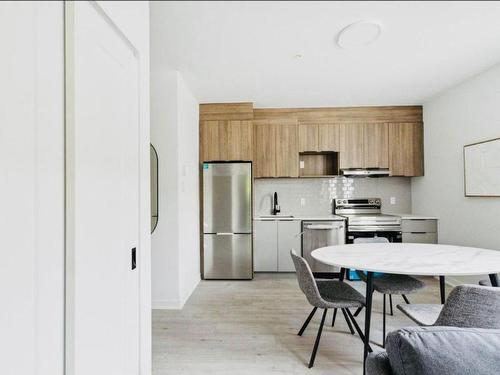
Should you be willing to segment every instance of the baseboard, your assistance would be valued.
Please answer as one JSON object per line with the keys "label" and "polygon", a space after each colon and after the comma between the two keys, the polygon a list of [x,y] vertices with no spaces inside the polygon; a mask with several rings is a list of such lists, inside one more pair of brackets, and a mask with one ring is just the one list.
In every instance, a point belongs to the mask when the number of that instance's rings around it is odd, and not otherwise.
{"label": "baseboard", "polygon": [[181,310],[198,285],[201,279],[196,279],[192,284],[185,295],[181,297],[181,299],[164,300],[160,300],[152,301],[152,310]]}
{"label": "baseboard", "polygon": [[185,301],[183,304],[180,299],[177,299],[173,300],[160,300],[152,301],[152,309],[155,310],[179,310],[183,308]]}
{"label": "baseboard", "polygon": [[201,280],[200,275],[198,275],[198,278],[193,278],[195,279],[191,280],[191,284],[192,285],[188,286],[187,291],[182,297],[181,295],[182,307],[186,303],[192,294],[199,284]]}

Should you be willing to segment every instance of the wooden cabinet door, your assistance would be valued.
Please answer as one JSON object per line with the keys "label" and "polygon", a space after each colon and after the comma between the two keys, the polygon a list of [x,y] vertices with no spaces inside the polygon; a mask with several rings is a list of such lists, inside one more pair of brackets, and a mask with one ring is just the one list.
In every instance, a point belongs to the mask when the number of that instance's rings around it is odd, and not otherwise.
{"label": "wooden cabinet door", "polygon": [[298,137],[298,127],[296,121],[289,121],[283,122],[281,121],[274,124],[276,138],[276,177],[298,177],[299,173]]}
{"label": "wooden cabinet door", "polygon": [[340,151],[340,130],[341,124],[318,124],[318,151]]}
{"label": "wooden cabinet door", "polygon": [[299,152],[314,151],[319,151],[318,142],[318,125],[314,124],[298,124],[298,132]]}
{"label": "wooden cabinet door", "polygon": [[276,140],[275,127],[266,120],[256,120],[253,124],[254,161],[254,177],[276,177]]}
{"label": "wooden cabinet door", "polygon": [[227,160],[240,160],[249,161],[253,160],[253,135],[252,122],[250,121],[233,120],[228,122],[227,129],[228,133],[227,151],[228,150]]}
{"label": "wooden cabinet door", "polygon": [[227,121],[205,121],[201,123],[202,131],[202,161],[207,161],[228,160],[229,153],[228,146],[228,130],[227,132],[228,125]]}
{"label": "wooden cabinet door", "polygon": [[393,123],[389,125],[389,167],[393,176],[408,176],[410,177],[423,175],[423,125],[420,123]]}
{"label": "wooden cabinet door", "polygon": [[365,124],[363,129],[364,145],[364,168],[389,168],[388,135],[388,125],[383,123],[374,123],[372,124]]}
{"label": "wooden cabinet door", "polygon": [[363,136],[364,124],[357,124],[351,123],[349,124],[341,124],[340,129],[340,168],[362,168],[364,165],[364,138]]}

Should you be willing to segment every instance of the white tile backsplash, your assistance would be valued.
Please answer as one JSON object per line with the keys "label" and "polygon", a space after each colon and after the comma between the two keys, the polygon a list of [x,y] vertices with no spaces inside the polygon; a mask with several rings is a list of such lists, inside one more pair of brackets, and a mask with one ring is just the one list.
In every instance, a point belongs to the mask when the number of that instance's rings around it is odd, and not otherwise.
{"label": "white tile backsplash", "polygon": [[[295,178],[255,179],[254,184],[254,216],[270,215],[272,206],[272,199],[274,192],[278,192],[278,200],[281,207],[281,214],[288,214],[297,216],[312,215],[327,215],[332,213],[332,200],[336,198],[353,198],[376,197],[382,199],[382,211],[388,213],[411,213],[411,183],[410,178],[400,177],[362,178],[333,177],[335,178]],[[391,198],[395,199],[396,204],[391,204]]]}

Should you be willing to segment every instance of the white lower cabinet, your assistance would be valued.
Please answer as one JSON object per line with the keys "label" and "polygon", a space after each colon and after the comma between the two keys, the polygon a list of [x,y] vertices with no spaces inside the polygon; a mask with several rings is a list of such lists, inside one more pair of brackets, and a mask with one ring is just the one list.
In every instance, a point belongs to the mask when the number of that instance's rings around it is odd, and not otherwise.
{"label": "white lower cabinet", "polygon": [[296,250],[297,254],[301,254],[301,239],[300,234],[301,228],[301,224],[300,220],[256,220],[254,223],[254,272],[294,272],[295,270],[290,254],[292,248]]}
{"label": "white lower cabinet", "polygon": [[254,223],[254,239],[253,243],[254,265],[254,272],[270,272],[277,271],[278,267],[277,248],[277,238],[278,228],[276,220],[268,221],[255,220]]}
{"label": "white lower cabinet", "polygon": [[301,230],[301,223],[298,219],[293,221],[278,221],[278,249],[277,247],[278,255],[278,272],[294,272],[295,268],[289,250],[294,249],[297,254],[301,255],[301,238],[300,234]]}

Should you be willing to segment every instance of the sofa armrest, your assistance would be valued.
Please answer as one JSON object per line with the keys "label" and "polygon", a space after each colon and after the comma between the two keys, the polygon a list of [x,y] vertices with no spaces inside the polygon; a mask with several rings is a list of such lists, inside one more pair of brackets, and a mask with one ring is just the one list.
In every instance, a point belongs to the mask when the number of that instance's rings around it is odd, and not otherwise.
{"label": "sofa armrest", "polygon": [[373,352],[368,355],[366,363],[366,375],[392,375],[391,367],[390,365],[389,358],[386,351],[379,351],[377,352]]}

